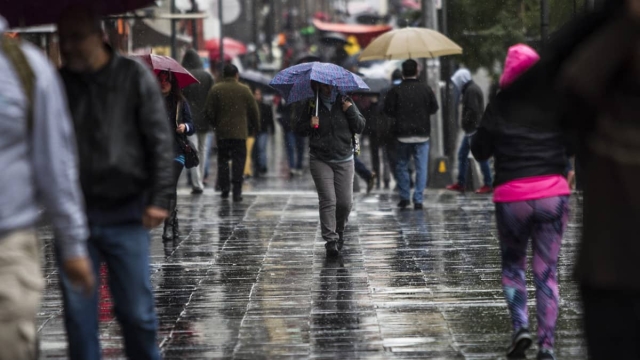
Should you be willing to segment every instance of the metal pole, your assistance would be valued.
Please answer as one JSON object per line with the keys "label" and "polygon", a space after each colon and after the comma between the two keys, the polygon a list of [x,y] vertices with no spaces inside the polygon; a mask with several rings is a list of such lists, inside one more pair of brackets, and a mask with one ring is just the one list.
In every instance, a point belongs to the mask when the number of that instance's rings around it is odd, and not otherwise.
{"label": "metal pole", "polygon": [[223,41],[224,37],[224,33],[223,10],[223,0],[218,0],[218,11],[220,27],[219,32],[219,54],[220,58],[219,62],[220,70],[220,77],[223,78],[223,71],[225,63],[224,56],[224,45]]}
{"label": "metal pole", "polygon": [[548,0],[541,0],[541,46],[544,50],[548,39],[549,25],[549,11]]}
{"label": "metal pole", "polygon": [[258,8],[260,2],[256,1],[253,1],[251,7],[252,5],[252,29],[253,33],[252,34],[253,42],[257,49],[259,46],[259,33],[258,29],[259,25]]}
{"label": "metal pole", "polygon": [[[198,37],[198,30],[197,21],[199,20],[194,19],[192,21],[191,19],[192,45],[193,49],[197,51],[199,46],[198,45],[199,42]],[[199,9],[196,0],[191,0],[192,10],[191,8],[191,13],[195,14],[199,13]]]}
{"label": "metal pole", "polygon": [[[171,40],[170,44],[171,48],[171,55],[174,59],[177,58],[177,54],[176,33],[176,20],[172,18],[171,23]],[[175,14],[177,10],[176,5],[176,0],[171,0],[171,15]]]}

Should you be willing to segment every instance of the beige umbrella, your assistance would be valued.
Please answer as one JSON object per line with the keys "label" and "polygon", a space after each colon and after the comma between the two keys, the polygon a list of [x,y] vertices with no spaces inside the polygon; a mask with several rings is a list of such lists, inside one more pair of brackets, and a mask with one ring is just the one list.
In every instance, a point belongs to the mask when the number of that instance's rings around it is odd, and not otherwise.
{"label": "beige umbrella", "polygon": [[388,32],[380,36],[370,43],[362,52],[360,56],[360,61],[379,60],[396,60],[414,58],[431,58],[448,55],[462,54],[462,48],[444,35],[434,30],[422,28],[405,28]]}

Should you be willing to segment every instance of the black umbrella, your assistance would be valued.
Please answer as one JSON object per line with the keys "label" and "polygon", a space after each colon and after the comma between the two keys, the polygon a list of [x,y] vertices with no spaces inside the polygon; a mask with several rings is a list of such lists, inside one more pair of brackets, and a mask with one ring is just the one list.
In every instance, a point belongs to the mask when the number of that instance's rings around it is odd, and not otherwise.
{"label": "black umbrella", "polygon": [[55,23],[58,21],[63,10],[72,5],[85,5],[90,8],[95,10],[101,15],[119,14],[145,7],[151,6],[156,3],[152,0],[23,0],[19,1],[15,0],[0,0],[0,14],[7,19],[10,27],[23,27]]}
{"label": "black umbrella", "polygon": [[321,39],[321,42],[326,45],[344,45],[348,43],[346,37],[342,34],[335,32],[330,32],[324,34]]}
{"label": "black umbrella", "polygon": [[367,91],[358,90],[358,91],[352,93],[352,94],[367,95],[377,95],[381,93],[384,89],[390,86],[390,82],[389,79],[381,78],[372,78],[362,77],[363,80],[367,85],[370,89]]}
{"label": "black umbrella", "polygon": [[307,53],[303,53],[295,57],[294,64],[296,65],[309,62],[320,62],[322,61],[320,57],[319,56]]}
{"label": "black umbrella", "polygon": [[253,88],[259,88],[263,93],[268,94],[276,94],[277,90],[268,85],[272,79],[272,78],[260,72],[253,70],[246,70],[240,74],[240,82],[244,83]]}

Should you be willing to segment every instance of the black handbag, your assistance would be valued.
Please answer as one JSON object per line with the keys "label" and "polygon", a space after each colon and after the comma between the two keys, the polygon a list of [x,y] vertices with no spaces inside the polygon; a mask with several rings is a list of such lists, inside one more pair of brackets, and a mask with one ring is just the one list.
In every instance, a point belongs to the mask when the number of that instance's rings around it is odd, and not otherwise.
{"label": "black handbag", "polygon": [[[180,148],[184,154],[185,160],[185,168],[190,169],[198,166],[199,162],[198,151],[194,144],[189,140],[185,134],[177,134],[176,139]],[[176,126],[180,125],[179,124],[179,116],[181,109],[180,107],[181,103],[178,104],[176,111]]]}

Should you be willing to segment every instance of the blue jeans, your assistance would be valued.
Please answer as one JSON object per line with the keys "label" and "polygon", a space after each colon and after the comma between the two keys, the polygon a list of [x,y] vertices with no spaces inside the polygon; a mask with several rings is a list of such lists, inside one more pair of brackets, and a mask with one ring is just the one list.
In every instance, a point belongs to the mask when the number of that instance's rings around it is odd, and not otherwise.
{"label": "blue jeans", "polygon": [[[464,186],[466,183],[466,178],[467,170],[469,165],[470,141],[470,136],[465,136],[463,139],[459,149],[458,156],[459,173],[458,174],[458,183]],[[488,161],[478,161],[480,166],[483,177],[484,185],[492,187],[493,182],[492,175],[490,167]]]}
{"label": "blue jeans", "polygon": [[412,156],[415,164],[416,175],[413,199],[414,204],[421,204],[423,201],[423,193],[426,186],[427,180],[429,153],[430,146],[429,141],[421,143],[406,143],[398,142],[398,157],[396,167],[396,174],[401,200],[409,200],[410,196],[410,183],[409,164]]}
{"label": "blue jeans", "polygon": [[289,165],[290,170],[297,169],[301,170],[303,166],[303,161],[305,146],[305,138],[298,136],[293,132],[287,132],[285,135],[285,142],[287,154]]}
{"label": "blue jeans", "polygon": [[[115,315],[121,325],[126,355],[130,359],[160,360],[160,355],[157,340],[158,324],[150,279],[149,250],[150,234],[142,225],[116,225],[114,226],[90,226],[91,233],[88,243],[88,249],[93,265],[94,275],[98,281],[101,260],[106,263],[109,275],[109,286],[113,300]],[[65,323],[69,347],[68,351],[70,360],[101,360],[101,351],[99,341],[98,310],[98,286],[89,297],[78,291],[69,281],[64,274],[61,274],[61,285],[63,294]]]}
{"label": "blue jeans", "polygon": [[363,180],[368,181],[370,180],[373,174],[372,173],[360,159],[356,156],[354,156],[354,165],[356,174],[362,178]]}
{"label": "blue jeans", "polygon": [[256,148],[257,154],[257,160],[258,170],[262,170],[267,168],[267,145],[270,134],[265,132],[258,134],[256,142],[257,150]]}

